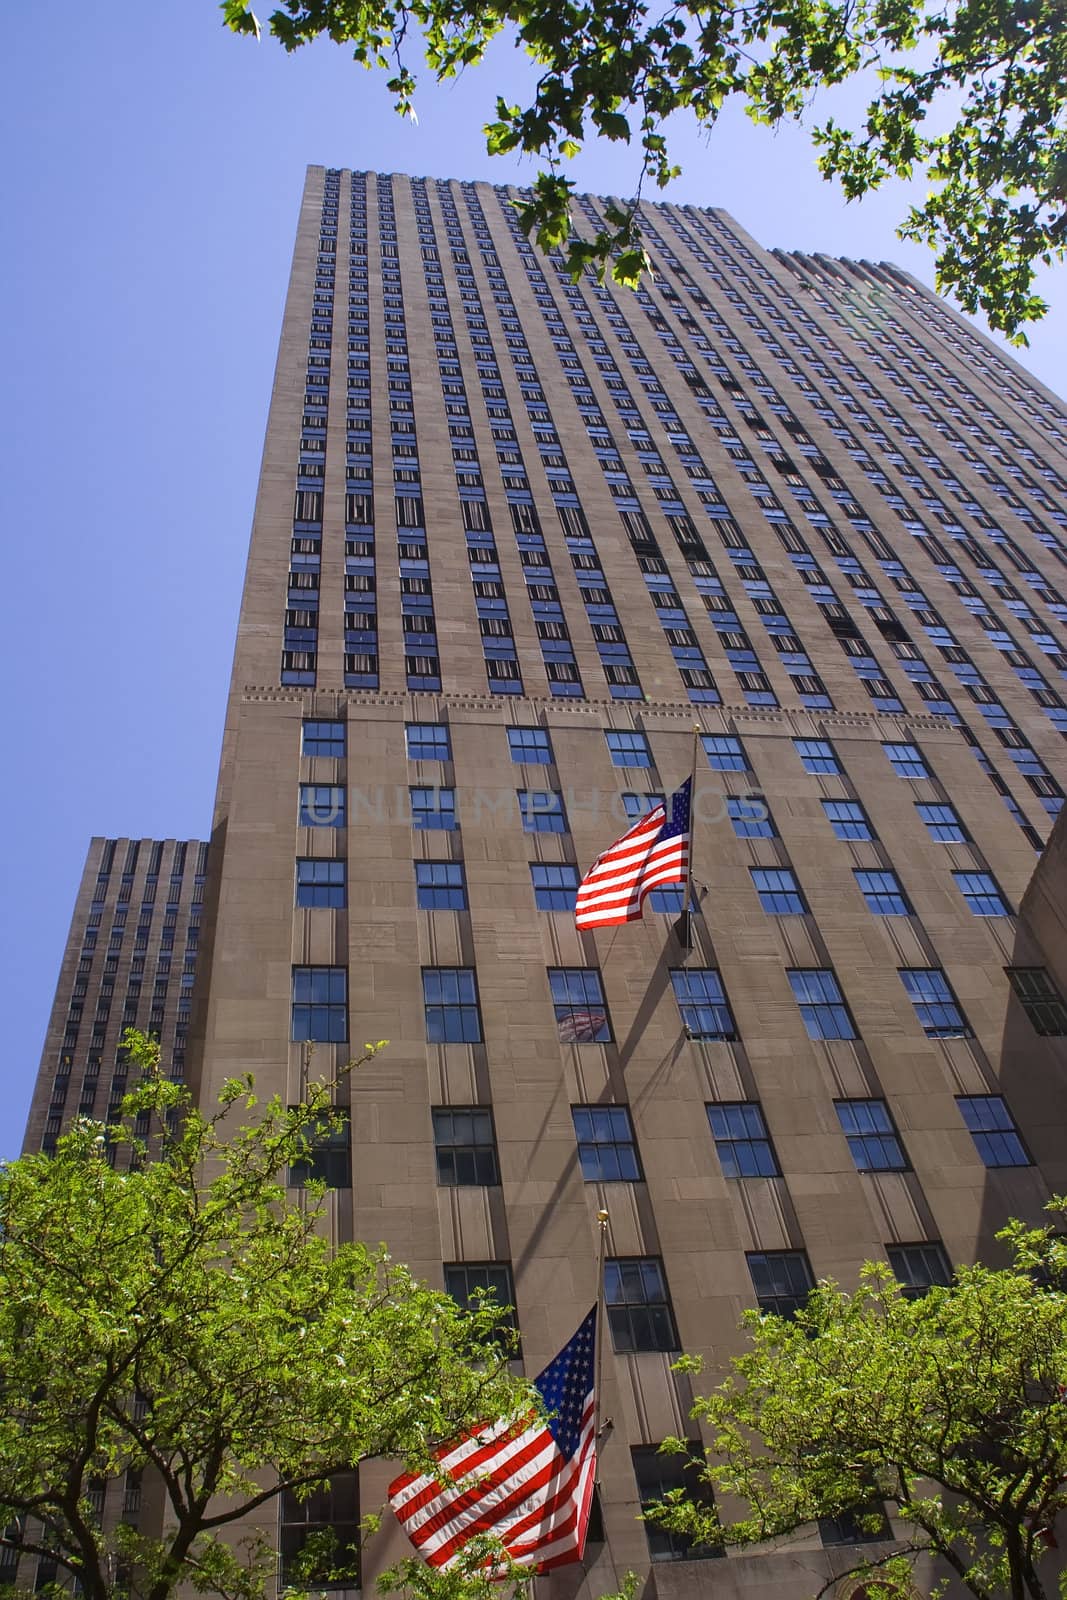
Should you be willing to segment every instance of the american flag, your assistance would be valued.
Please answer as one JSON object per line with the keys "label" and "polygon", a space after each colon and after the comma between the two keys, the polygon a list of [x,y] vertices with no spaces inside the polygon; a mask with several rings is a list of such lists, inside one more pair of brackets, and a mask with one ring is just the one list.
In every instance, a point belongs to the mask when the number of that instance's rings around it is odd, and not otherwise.
{"label": "american flag", "polygon": [[575,925],[580,929],[619,924],[642,918],[644,900],[649,892],[660,885],[687,880],[690,855],[692,779],[688,780],[665,801],[651,809],[621,838],[598,858],[577,888]]}
{"label": "american flag", "polygon": [[534,1381],[548,1416],[504,1420],[442,1448],[436,1457],[451,1481],[447,1483],[428,1475],[401,1475],[388,1488],[390,1506],[427,1564],[444,1569],[454,1565],[466,1544],[480,1535],[497,1539],[515,1563],[541,1571],[582,1560],[592,1500],[596,1460],[594,1385],[596,1311],[594,1307],[565,1347]]}

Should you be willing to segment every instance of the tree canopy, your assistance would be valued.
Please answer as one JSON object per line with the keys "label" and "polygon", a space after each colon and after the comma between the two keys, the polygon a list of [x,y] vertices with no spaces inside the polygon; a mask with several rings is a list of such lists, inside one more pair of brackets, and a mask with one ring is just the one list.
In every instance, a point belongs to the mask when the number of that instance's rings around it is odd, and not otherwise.
{"label": "tree canopy", "polygon": [[[133,1034],[127,1042],[143,1079],[125,1099],[117,1125],[80,1121],[59,1140],[55,1156],[28,1155],[0,1172],[0,1585],[20,1556],[18,1590],[41,1593],[41,1571],[55,1571],[54,1592],[68,1594],[73,1579],[88,1600],[166,1600],[179,1584],[236,1600],[260,1600],[276,1580],[276,1513],[266,1519],[270,1537],[247,1537],[248,1519],[286,1492],[303,1499],[367,1457],[400,1457],[415,1471],[432,1466],[431,1446],[530,1402],[530,1391],[509,1373],[498,1310],[487,1304],[468,1313],[375,1248],[329,1242],[323,1224],[324,1184],[311,1181],[294,1195],[287,1167],[314,1173],[316,1146],[344,1123],[333,1103],[338,1084],[313,1083],[299,1106],[256,1102],[252,1079],[228,1082],[215,1112],[206,1116],[160,1071],[157,1048]],[[313,1536],[288,1579],[297,1589],[325,1576],[356,1582],[359,1536],[346,1543]],[[105,1497],[110,1482],[127,1486],[142,1473],[157,1489],[163,1513],[138,1525]]]}
{"label": "tree canopy", "polygon": [[[573,233],[569,203],[574,186],[561,168],[592,137],[635,145],[634,189],[639,196],[645,180],[663,188],[681,171],[672,159],[665,119],[682,110],[710,130],[726,104],[737,101],[757,124],[809,121],[819,93],[854,80],[868,104],[854,127],[844,127],[830,115],[810,124],[819,168],[853,200],[895,178],[926,178],[932,184],[924,203],[909,206],[898,233],[934,249],[938,286],[1021,344],[1023,328],[1047,309],[1032,287],[1037,264],[1063,258],[1067,242],[1067,8],[1064,0],[670,0],[652,6],[645,0],[287,0],[266,19],[269,31],[289,52],[323,35],[351,49],[358,63],[390,72],[388,86],[401,113],[413,116],[418,54],[439,81],[480,63],[491,40],[505,32],[532,58],[537,70],[528,105],[497,100],[495,117],[484,127],[490,153],[522,152],[545,164],[519,217],[543,247],[565,246],[572,271],[611,263],[616,280],[632,285],[648,266],[633,205],[612,207],[605,228],[586,240]],[[223,0],[224,21],[234,32],[260,34],[250,0]]]}
{"label": "tree canopy", "polygon": [[[732,1375],[694,1406],[710,1440],[703,1473],[711,1490],[745,1509],[736,1522],[719,1515],[713,1501],[675,1491],[654,1518],[705,1543],[752,1544],[786,1535],[820,1519],[832,1518],[871,1594],[890,1600],[914,1596],[913,1566],[922,1555],[935,1554],[977,1600],[1048,1600],[1041,1564],[1055,1520],[1067,1504],[1067,1242],[1052,1232],[1012,1223],[1001,1236],[1012,1248],[1012,1264],[1000,1270],[980,1265],[959,1267],[952,1284],[909,1297],[884,1264],[867,1264],[858,1291],[849,1295],[830,1282],[819,1284],[795,1319],[746,1314],[750,1348],[732,1362]],[[897,1547],[872,1544],[879,1538],[903,1540]],[[1067,1595],[1067,1573],[1060,1571],[1060,1592]]]}

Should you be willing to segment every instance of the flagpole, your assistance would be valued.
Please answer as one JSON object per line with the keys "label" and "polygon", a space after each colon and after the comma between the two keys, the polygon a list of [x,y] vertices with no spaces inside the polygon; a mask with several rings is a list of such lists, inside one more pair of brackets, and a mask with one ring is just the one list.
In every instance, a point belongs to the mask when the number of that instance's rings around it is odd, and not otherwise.
{"label": "flagpole", "polygon": [[601,1207],[596,1215],[599,1232],[597,1283],[596,1349],[594,1383],[594,1436],[596,1451],[596,1485],[599,1486],[600,1466],[599,1442],[603,1424],[601,1420],[603,1355],[607,1332],[605,1321],[606,1314],[605,1269],[609,1212]]}
{"label": "flagpole", "polygon": [[695,850],[696,793],[699,741],[701,731],[700,726],[694,723],[691,771],[688,863],[685,900],[686,951],[691,954],[693,947],[693,866]]}

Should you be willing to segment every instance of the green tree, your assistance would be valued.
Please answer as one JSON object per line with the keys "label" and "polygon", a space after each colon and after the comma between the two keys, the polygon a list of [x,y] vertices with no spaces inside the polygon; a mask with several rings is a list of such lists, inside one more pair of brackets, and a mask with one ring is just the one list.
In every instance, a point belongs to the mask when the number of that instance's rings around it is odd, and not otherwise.
{"label": "green tree", "polygon": [[[480,63],[491,40],[506,30],[538,70],[527,105],[497,101],[496,116],[485,128],[490,153],[521,151],[545,163],[520,219],[543,247],[565,246],[573,272],[611,260],[615,280],[632,285],[648,266],[632,207],[611,210],[606,228],[588,240],[573,235],[568,201],[574,186],[560,170],[590,136],[634,144],[637,194],[646,178],[663,188],[681,169],[672,162],[664,122],[675,111],[687,111],[707,130],[728,102],[737,101],[758,124],[806,120],[818,92],[855,80],[867,105],[857,125],[846,129],[830,116],[811,128],[820,170],[854,200],[892,178],[926,177],[933,185],[924,203],[909,207],[898,233],[934,248],[938,286],[1022,344],[1022,326],[1048,309],[1032,289],[1036,264],[1063,258],[1067,244],[1067,11],[1064,0],[745,0],[669,0],[653,7],[644,0],[287,0],[268,17],[268,30],[290,51],[323,35],[350,48],[363,66],[386,69],[398,111],[412,116],[416,81],[411,59],[420,53],[438,81]],[[250,0],[223,0],[224,21],[234,32],[260,34]]]}
{"label": "green tree", "polygon": [[[87,1600],[127,1595],[164,1600],[180,1585],[245,1600],[271,1592],[277,1569],[273,1537],[234,1538],[232,1528],[291,1489],[300,1498],[370,1456],[400,1457],[415,1471],[431,1465],[431,1445],[529,1402],[527,1387],[509,1375],[498,1310],[487,1304],[468,1314],[378,1250],[325,1238],[323,1183],[287,1192],[287,1167],[312,1160],[324,1136],[344,1125],[333,1105],[338,1083],[314,1082],[299,1107],[257,1103],[251,1078],[227,1083],[215,1113],[204,1116],[160,1071],[157,1047],[131,1034],[127,1043],[142,1080],[125,1099],[117,1126],[80,1121],[59,1141],[55,1156],[29,1155],[0,1170],[0,1548],[23,1557],[19,1575],[32,1593],[38,1557],[55,1564],[57,1594],[76,1581]],[[100,1516],[106,1485],[133,1472],[153,1486],[163,1512],[139,1529]],[[359,1551],[318,1536],[309,1542],[295,1587],[327,1577],[353,1579]]]}
{"label": "green tree", "polygon": [[914,1595],[912,1572],[917,1557],[935,1554],[976,1599],[1047,1600],[1047,1580],[1039,1570],[1048,1532],[1067,1503],[1067,1245],[1050,1230],[1031,1230],[1016,1221],[999,1236],[1011,1246],[1010,1266],[961,1266],[952,1284],[910,1299],[884,1264],[867,1264],[858,1291],[849,1295],[830,1282],[819,1284],[794,1320],[746,1313],[749,1348],[732,1362],[733,1374],[694,1406],[711,1439],[702,1471],[713,1491],[743,1503],[745,1515],[731,1524],[707,1501],[677,1491],[653,1513],[653,1519],[705,1542],[749,1545],[793,1532],[819,1518],[854,1517],[859,1537],[888,1533],[883,1507],[896,1519],[901,1543],[859,1561],[855,1569],[884,1600]]}

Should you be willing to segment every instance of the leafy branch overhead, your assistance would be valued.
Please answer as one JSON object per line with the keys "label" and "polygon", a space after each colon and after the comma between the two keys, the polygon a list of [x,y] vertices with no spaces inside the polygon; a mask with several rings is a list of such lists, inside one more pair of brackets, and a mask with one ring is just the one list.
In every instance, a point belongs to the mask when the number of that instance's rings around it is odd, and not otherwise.
{"label": "leafy branch overhead", "polygon": [[[632,285],[646,268],[634,208],[616,209],[594,240],[574,239],[569,206],[574,186],[560,170],[593,137],[635,146],[635,191],[647,181],[664,188],[681,170],[672,162],[665,125],[672,112],[687,111],[707,130],[730,100],[766,126],[808,118],[818,92],[856,79],[869,102],[861,122],[846,129],[831,117],[811,127],[820,170],[854,200],[893,178],[927,178],[932,186],[924,203],[910,206],[898,232],[934,250],[939,287],[1023,344],[1022,327],[1047,309],[1032,288],[1036,264],[1063,258],[1067,239],[1067,0],[747,0],[672,0],[654,7],[643,0],[288,0],[266,20],[270,32],[290,51],[323,35],[351,48],[358,63],[386,70],[398,111],[414,117],[416,51],[439,82],[481,62],[491,40],[506,30],[539,69],[526,106],[500,100],[485,130],[489,153],[521,152],[545,163],[519,216],[543,248],[564,247],[573,272],[610,263],[616,280]],[[260,25],[247,0],[223,0],[224,21],[234,32],[259,35]]]}
{"label": "leafy branch overhead", "polygon": [[[59,1141],[55,1156],[29,1155],[0,1170],[0,1547],[7,1575],[17,1559],[22,1591],[68,1596],[73,1583],[87,1600],[166,1600],[179,1588],[241,1600],[260,1600],[276,1591],[276,1501],[284,1492],[302,1501],[371,1456],[399,1458],[418,1471],[432,1466],[432,1445],[529,1404],[528,1389],[509,1373],[498,1308],[463,1311],[447,1295],[427,1287],[381,1250],[326,1237],[324,1184],[311,1183],[294,1195],[292,1167],[312,1172],[316,1144],[345,1123],[334,1102],[346,1098],[347,1067],[334,1082],[312,1083],[299,1106],[257,1101],[251,1078],[227,1082],[215,1113],[205,1116],[160,1069],[157,1046],[134,1034],[126,1036],[137,1082],[114,1124],[79,1121]],[[358,1583],[358,1541],[374,1524],[368,1517],[351,1546],[327,1548],[323,1535],[312,1536],[287,1576],[297,1591],[316,1581]],[[140,1519],[115,1514],[143,1473],[148,1514]]]}
{"label": "leafy branch overhead", "polygon": [[[953,1282],[909,1299],[886,1265],[868,1264],[858,1291],[849,1295],[830,1283],[820,1284],[793,1321],[748,1312],[749,1349],[732,1363],[733,1374],[693,1408],[710,1443],[700,1470],[715,1495],[742,1514],[732,1523],[720,1516],[712,1497],[677,1491],[652,1514],[653,1520],[703,1543],[750,1545],[782,1537],[820,1519],[833,1519],[873,1600],[909,1600],[916,1594],[914,1562],[929,1555],[977,1600],[1047,1600],[1058,1591],[1067,1596],[1067,1576],[1052,1531],[1067,1502],[1067,1241],[1051,1229],[1031,1230],[1016,1221],[1000,1235],[1013,1252],[1008,1267],[960,1266]],[[1062,1219],[1067,1201],[1049,1206]],[[690,1449],[677,1439],[663,1448]]]}

